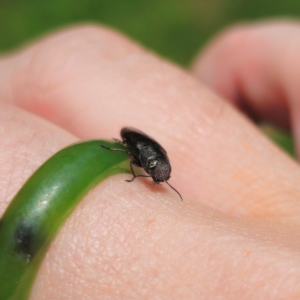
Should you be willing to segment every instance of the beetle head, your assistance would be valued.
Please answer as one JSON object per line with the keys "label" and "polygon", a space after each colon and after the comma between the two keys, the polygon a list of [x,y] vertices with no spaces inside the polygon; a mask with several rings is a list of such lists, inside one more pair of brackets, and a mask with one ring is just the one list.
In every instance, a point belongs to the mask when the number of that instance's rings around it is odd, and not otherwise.
{"label": "beetle head", "polygon": [[152,177],[153,181],[157,183],[162,182],[168,181],[170,177],[171,170],[171,166],[168,159],[160,157],[156,158],[152,158],[147,161],[146,172]]}

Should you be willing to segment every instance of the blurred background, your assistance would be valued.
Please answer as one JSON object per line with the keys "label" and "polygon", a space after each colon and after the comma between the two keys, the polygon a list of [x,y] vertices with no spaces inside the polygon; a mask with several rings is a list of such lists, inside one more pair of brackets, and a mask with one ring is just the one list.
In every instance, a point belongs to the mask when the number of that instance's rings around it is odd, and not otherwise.
{"label": "blurred background", "polygon": [[[121,32],[142,44],[147,48],[176,63],[188,68],[198,51],[216,34],[225,28],[235,23],[252,21],[269,18],[282,17],[300,18],[300,0],[169,0],[49,0],[0,0],[0,52],[4,53],[16,48],[40,36],[59,28],[73,24],[92,22],[105,24]],[[293,151],[293,142],[289,135],[264,125],[263,130],[292,155]]]}

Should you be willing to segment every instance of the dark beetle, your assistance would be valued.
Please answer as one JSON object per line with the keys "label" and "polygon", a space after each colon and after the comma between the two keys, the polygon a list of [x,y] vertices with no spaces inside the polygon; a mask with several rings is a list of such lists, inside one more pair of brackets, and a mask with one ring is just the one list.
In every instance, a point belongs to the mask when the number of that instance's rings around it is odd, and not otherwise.
{"label": "dark beetle", "polygon": [[[122,141],[116,139],[114,140],[121,143],[128,148],[128,151],[121,149],[115,148],[111,148],[101,145],[102,148],[114,151],[126,152],[131,159],[130,164],[133,177],[131,180],[126,180],[127,182],[131,182],[137,177],[152,177],[154,183],[166,182],[173,190],[177,192],[181,199],[183,200],[179,192],[167,182],[170,178],[171,171],[171,167],[170,162],[168,158],[167,153],[163,147],[153,139],[144,133],[134,128],[124,127],[121,131],[121,135]],[[143,168],[149,175],[135,175],[132,165]]]}

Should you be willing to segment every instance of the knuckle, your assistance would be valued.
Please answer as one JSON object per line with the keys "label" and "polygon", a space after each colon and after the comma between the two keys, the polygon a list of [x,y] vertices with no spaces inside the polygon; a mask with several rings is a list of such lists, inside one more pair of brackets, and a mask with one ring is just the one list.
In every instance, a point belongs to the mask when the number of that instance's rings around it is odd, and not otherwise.
{"label": "knuckle", "polygon": [[224,32],[224,33],[221,37],[221,41],[225,46],[225,47],[231,51],[242,51],[247,49],[251,46],[252,47],[257,44],[258,40],[259,42],[259,37],[254,29],[253,31],[250,26],[244,25],[237,25],[233,27]]}
{"label": "knuckle", "polygon": [[19,57],[22,62],[14,71],[12,75],[14,84],[14,91],[22,90],[24,93],[24,88],[31,94],[26,96],[37,98],[44,93],[52,90],[59,86],[72,80],[80,80],[84,79],[84,75],[89,76],[104,68],[109,64],[117,61],[132,54],[131,52],[140,51],[139,47],[125,38],[113,30],[105,27],[91,24],[73,27],[57,32],[37,42],[32,46],[19,54]]}

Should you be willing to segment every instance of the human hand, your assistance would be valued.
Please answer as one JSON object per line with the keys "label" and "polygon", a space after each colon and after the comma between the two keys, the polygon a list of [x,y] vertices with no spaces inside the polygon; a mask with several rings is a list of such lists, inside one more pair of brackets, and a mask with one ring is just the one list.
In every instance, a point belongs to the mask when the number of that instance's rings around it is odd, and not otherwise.
{"label": "human hand", "polygon": [[[168,152],[173,168],[170,183],[183,194],[184,202],[167,186],[153,186],[150,180],[136,180],[132,183],[125,182],[129,175],[118,175],[100,184],[76,208],[50,248],[33,287],[31,299],[239,299],[296,299],[299,294],[298,280],[300,276],[298,230],[299,216],[300,174],[298,165],[279,150],[267,139],[241,114],[186,72],[146,52],[138,46],[108,29],[93,27],[79,27],[58,33],[0,61],[1,137],[0,206],[2,213],[14,195],[33,171],[52,154],[71,143],[83,139],[116,137],[122,126],[133,126],[154,137]],[[219,92],[224,93],[214,83],[223,74],[224,89],[233,93],[239,89],[234,84],[234,76],[220,63],[216,73],[214,54],[223,61],[224,53],[239,53],[238,49],[226,46],[226,36],[231,38],[230,31],[202,57],[195,67],[195,74]],[[288,45],[279,40],[287,37],[286,31],[273,37],[273,27],[263,25],[242,29],[233,45],[240,45],[239,39],[248,40],[258,28],[263,29],[256,50],[263,40],[270,47],[268,57],[276,56],[276,40],[281,46]],[[265,65],[259,65],[261,53],[255,55],[259,70],[265,71],[261,88],[282,86],[286,81],[281,78],[271,81],[272,77],[278,73],[279,63],[274,70],[264,69]],[[289,113],[287,109],[281,125],[288,125]],[[238,66],[242,70],[248,66],[245,59]],[[296,30],[290,38],[293,43],[298,39]],[[282,102],[279,93],[273,107]],[[255,97],[243,94],[251,103]],[[293,61],[297,61],[298,53],[295,49]],[[273,119],[257,110],[261,117]],[[245,77],[243,85],[251,84]],[[267,101],[269,97],[261,97],[260,101]]]}

